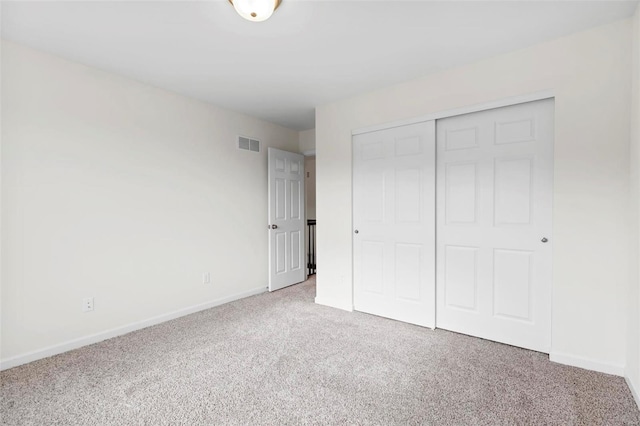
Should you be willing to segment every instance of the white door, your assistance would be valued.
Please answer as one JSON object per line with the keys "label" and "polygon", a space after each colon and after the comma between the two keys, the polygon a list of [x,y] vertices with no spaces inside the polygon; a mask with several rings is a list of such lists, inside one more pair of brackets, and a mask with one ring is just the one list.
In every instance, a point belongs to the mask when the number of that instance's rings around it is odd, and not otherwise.
{"label": "white door", "polygon": [[305,280],[304,249],[304,228],[305,224],[304,199],[304,159],[302,155],[272,148],[268,148],[268,178],[269,252],[269,291],[273,291]]}
{"label": "white door", "polygon": [[437,232],[437,327],[543,352],[549,353],[551,339],[552,225],[554,100],[544,100],[444,119],[437,121]]}
{"label": "white door", "polygon": [[353,136],[353,215],[354,287],[354,306],[356,310],[433,328],[435,324],[435,123],[432,121]]}

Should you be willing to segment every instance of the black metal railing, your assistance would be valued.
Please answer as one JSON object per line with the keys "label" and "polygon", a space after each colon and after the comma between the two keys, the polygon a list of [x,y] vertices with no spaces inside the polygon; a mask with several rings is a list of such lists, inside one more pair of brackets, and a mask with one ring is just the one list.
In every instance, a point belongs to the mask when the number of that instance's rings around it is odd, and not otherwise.
{"label": "black metal railing", "polygon": [[309,276],[316,273],[316,219],[307,219],[308,236],[307,267]]}

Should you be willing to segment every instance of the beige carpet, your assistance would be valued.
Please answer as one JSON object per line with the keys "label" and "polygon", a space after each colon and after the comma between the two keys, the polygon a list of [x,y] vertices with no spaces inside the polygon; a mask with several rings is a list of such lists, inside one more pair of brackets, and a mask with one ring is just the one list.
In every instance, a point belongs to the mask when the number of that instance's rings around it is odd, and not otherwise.
{"label": "beige carpet", "polygon": [[440,330],[430,330],[360,313],[350,313],[313,304],[315,287],[312,281],[270,294],[255,296],[1,373],[0,422],[6,425],[80,425],[359,424],[401,425],[412,424],[472,425],[553,424],[639,425],[640,414],[623,379],[548,362],[546,355]]}

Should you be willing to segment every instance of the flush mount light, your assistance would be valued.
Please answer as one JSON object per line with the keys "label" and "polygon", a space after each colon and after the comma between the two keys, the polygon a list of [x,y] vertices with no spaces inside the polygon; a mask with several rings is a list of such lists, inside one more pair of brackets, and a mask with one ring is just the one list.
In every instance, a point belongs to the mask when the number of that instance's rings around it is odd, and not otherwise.
{"label": "flush mount light", "polygon": [[237,13],[244,18],[250,21],[259,22],[267,20],[279,6],[282,0],[228,0],[234,7]]}

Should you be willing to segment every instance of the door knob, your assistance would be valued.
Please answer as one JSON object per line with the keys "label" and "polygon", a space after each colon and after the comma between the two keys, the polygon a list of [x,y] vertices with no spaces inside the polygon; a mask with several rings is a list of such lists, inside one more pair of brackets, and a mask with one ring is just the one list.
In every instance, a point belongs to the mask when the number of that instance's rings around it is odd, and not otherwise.
{"label": "door knob", "polygon": [[542,243],[547,243],[548,241],[549,240],[545,237],[544,236],[541,240]]}
{"label": "door knob", "polygon": [[357,229],[353,232],[356,234],[360,233],[359,232]]}
{"label": "door knob", "polygon": [[270,225],[270,229],[277,229],[278,227],[278,226],[274,224],[275,225]]}

